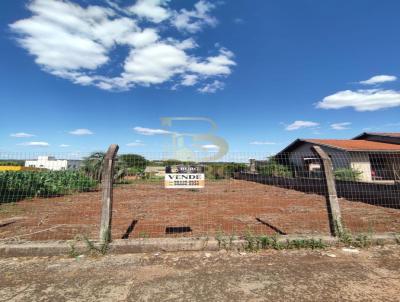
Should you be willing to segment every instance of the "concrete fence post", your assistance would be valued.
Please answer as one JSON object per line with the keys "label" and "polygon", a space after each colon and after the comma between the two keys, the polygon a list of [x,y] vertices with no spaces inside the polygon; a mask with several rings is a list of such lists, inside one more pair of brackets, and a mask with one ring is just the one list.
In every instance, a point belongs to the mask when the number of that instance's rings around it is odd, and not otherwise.
{"label": "concrete fence post", "polygon": [[111,242],[111,229],[112,217],[113,195],[113,176],[114,164],[115,160],[119,147],[117,144],[110,145],[106,154],[104,158],[102,174],[102,198],[100,232],[100,240],[102,243]]}
{"label": "concrete fence post", "polygon": [[318,146],[313,146],[312,149],[318,156],[322,161],[322,168],[325,177],[327,190],[327,200],[328,210],[331,232],[333,236],[339,236],[343,233],[343,229],[341,213],[337,195],[335,180],[334,176],[332,160],[322,148]]}

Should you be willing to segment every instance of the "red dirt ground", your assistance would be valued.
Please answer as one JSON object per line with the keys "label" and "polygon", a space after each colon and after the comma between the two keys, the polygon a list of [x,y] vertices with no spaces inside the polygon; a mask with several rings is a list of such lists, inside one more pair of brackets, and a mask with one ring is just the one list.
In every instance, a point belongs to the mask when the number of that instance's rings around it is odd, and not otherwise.
{"label": "red dirt ground", "polygon": [[[250,229],[254,233],[274,234],[278,233],[293,234],[329,234],[329,228],[325,197],[272,186],[237,180],[207,182],[205,189],[196,190],[163,189],[163,183],[140,182],[119,186],[114,189],[114,203],[112,233],[113,238],[129,237],[202,236],[212,236],[219,232],[229,235],[234,234],[238,235]],[[26,240],[47,240],[72,239],[77,235],[84,235],[90,238],[98,238],[100,214],[100,192],[88,192],[60,197],[25,200],[17,203],[0,205],[0,240],[14,238]],[[400,210],[370,205],[364,203],[340,199],[343,218],[346,227],[353,232],[400,232]],[[173,227],[174,234],[166,234],[166,227]],[[131,225],[131,230],[127,232]]]}

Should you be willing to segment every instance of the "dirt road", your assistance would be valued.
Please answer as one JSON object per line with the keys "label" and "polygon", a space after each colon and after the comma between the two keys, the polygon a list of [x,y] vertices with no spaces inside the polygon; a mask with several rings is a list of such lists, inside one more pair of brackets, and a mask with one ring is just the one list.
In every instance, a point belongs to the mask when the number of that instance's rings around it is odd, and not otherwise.
{"label": "dirt road", "polygon": [[341,249],[284,251],[265,251],[257,253],[219,252],[209,252],[113,255],[98,257],[87,256],[75,258],[16,258],[0,259],[0,301],[174,301],[400,301],[400,246],[383,246],[360,250],[359,252],[346,252]]}

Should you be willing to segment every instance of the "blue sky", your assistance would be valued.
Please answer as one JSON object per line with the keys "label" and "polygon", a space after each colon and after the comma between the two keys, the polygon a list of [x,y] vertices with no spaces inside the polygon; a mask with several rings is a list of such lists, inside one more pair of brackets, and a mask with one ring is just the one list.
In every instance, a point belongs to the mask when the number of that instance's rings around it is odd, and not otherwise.
{"label": "blue sky", "polygon": [[267,153],[276,152],[296,138],[350,138],[365,130],[391,132],[400,131],[400,22],[400,1],[394,0],[310,1],[227,0],[218,2],[176,0],[106,1],[50,0],[16,1],[7,0],[0,3],[1,24],[0,91],[1,108],[0,133],[0,151],[5,152],[86,152],[105,149],[111,143],[119,144],[122,152],[142,153],[162,151],[162,147],[170,138],[156,130],[206,133],[210,127],[200,122],[177,122],[170,128],[162,127],[160,117],[205,117],[213,119],[219,127],[217,133],[228,142],[231,151]]}

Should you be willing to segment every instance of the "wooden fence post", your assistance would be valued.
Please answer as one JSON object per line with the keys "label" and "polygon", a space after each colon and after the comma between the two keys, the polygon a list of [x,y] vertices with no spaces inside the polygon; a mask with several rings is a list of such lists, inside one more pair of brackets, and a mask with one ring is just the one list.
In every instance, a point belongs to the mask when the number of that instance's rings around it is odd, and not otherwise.
{"label": "wooden fence post", "polygon": [[110,145],[106,154],[104,158],[102,176],[102,207],[101,212],[100,235],[100,240],[102,243],[111,242],[111,227],[112,217],[113,195],[113,173],[115,158],[119,148],[119,146],[115,144]]}
{"label": "wooden fence post", "polygon": [[340,236],[343,232],[343,228],[340,208],[337,195],[335,180],[333,170],[333,165],[331,159],[321,147],[317,146],[313,146],[312,148],[322,161],[323,167],[322,167],[325,177],[327,189],[327,199],[329,219],[330,221],[331,232],[333,236]]}

